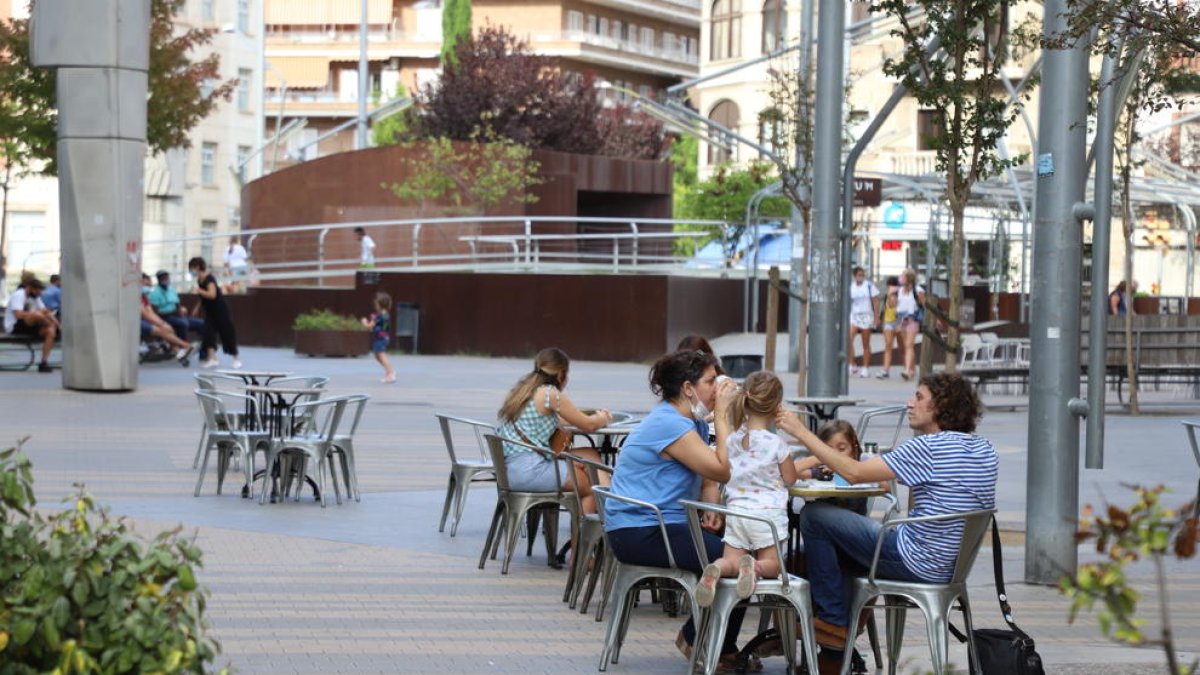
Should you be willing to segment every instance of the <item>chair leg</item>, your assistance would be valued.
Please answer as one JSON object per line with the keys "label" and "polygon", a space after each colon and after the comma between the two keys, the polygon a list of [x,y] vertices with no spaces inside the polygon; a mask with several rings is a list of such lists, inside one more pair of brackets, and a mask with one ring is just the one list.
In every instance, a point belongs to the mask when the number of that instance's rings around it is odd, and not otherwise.
{"label": "chair leg", "polygon": [[614,583],[610,589],[612,593],[613,611],[609,619],[604,644],[601,655],[598,670],[602,672],[605,671],[614,653],[619,631],[619,625],[623,618],[623,610],[625,603],[623,597],[617,597],[617,593],[621,591]]}
{"label": "chair leg", "polygon": [[935,675],[942,675],[945,671],[945,666],[948,656],[948,617],[944,607],[931,607],[925,618],[930,649],[932,668]]}
{"label": "chair leg", "polygon": [[876,670],[878,671],[883,669],[883,662],[877,624],[873,611],[868,616],[867,629],[868,637],[875,662]]}
{"label": "chair leg", "polygon": [[197,468],[201,459],[201,457],[207,444],[208,438],[208,430],[207,423],[202,423],[202,431],[193,462],[193,469]]}
{"label": "chair leg", "polygon": [[618,663],[620,652],[627,634],[629,624],[637,599],[637,593],[634,589],[636,585],[627,589],[622,600],[622,610],[618,627],[618,631],[612,655],[612,663]]}
{"label": "chair leg", "polygon": [[606,555],[606,566],[602,576],[601,592],[598,601],[595,622],[602,622],[604,611],[609,603],[611,591],[615,580],[617,563],[613,554],[609,551]]}
{"label": "chair leg", "polygon": [[200,493],[203,481],[206,471],[210,453],[210,449],[206,448],[200,465],[198,477],[194,493],[194,497],[198,497]]}
{"label": "chair leg", "polygon": [[525,523],[525,532],[527,540],[527,547],[526,556],[531,557],[540,520],[541,513],[539,509],[531,509],[526,513],[524,521]]}
{"label": "chair leg", "polygon": [[[438,530],[440,533],[444,532],[446,521],[450,512],[451,506],[454,500],[456,492],[456,477],[452,469],[449,477],[444,505]],[[452,523],[451,537],[454,537],[454,528]]]}
{"label": "chair leg", "polygon": [[493,547],[493,543],[497,536],[497,532],[505,506],[503,500],[498,500],[483,548],[481,553],[478,568],[483,570],[489,553]]}
{"label": "chair leg", "polygon": [[[890,607],[886,610],[885,631],[887,638],[888,670],[890,675],[895,675],[898,667],[899,658],[905,629],[906,609],[902,607]],[[899,602],[898,598],[885,598],[885,604],[891,604]]]}
{"label": "chair leg", "polygon": [[451,537],[455,536],[459,523],[461,519],[471,481],[471,476],[468,474],[456,477],[454,504],[454,513],[451,531]]}
{"label": "chair leg", "polygon": [[[518,539],[519,527],[522,518],[528,514],[524,513],[507,513],[505,520],[505,524],[507,531],[507,536],[505,550],[505,556],[502,565],[501,573],[506,575],[513,557]],[[534,535],[532,530],[528,535],[532,542]]]}
{"label": "chair leg", "polygon": [[592,567],[587,576],[586,583],[581,586],[582,596],[582,602],[579,606],[581,614],[587,614],[597,583],[605,572],[608,554],[603,538],[597,544],[593,557]]}
{"label": "chair leg", "polygon": [[981,674],[982,670],[976,646],[974,641],[973,628],[973,623],[969,599],[964,595],[960,599],[963,612],[965,628],[965,634],[967,637],[968,661],[973,669],[972,672],[976,674]]}

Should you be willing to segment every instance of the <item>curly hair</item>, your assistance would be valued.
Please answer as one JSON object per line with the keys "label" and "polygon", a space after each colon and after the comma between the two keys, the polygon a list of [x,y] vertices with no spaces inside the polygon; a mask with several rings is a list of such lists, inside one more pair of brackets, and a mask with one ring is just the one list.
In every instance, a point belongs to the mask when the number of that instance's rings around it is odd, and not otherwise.
{"label": "curly hair", "polygon": [[982,404],[972,384],[960,375],[945,373],[935,373],[921,378],[919,384],[928,388],[931,394],[934,411],[934,419],[940,430],[967,433],[974,433],[977,424],[983,413]]}
{"label": "curly hair", "polygon": [[714,355],[696,350],[680,350],[662,356],[651,368],[649,376],[651,392],[667,401],[675,400],[680,396],[684,382],[698,383],[708,367],[717,368],[718,362]]}

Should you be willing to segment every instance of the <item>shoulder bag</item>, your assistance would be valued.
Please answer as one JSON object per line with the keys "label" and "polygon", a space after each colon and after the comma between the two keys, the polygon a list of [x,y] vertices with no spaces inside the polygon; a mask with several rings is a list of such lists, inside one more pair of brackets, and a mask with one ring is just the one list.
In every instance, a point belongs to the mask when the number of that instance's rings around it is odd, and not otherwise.
{"label": "shoulder bag", "polygon": [[[1000,535],[994,518],[992,523],[995,584],[1002,616],[1012,630],[996,629],[974,629],[972,633],[982,672],[978,675],[1045,675],[1041,658],[1036,651],[1034,640],[1014,623],[1004,584]],[[960,642],[966,642],[966,636],[951,624],[948,628]],[[970,672],[974,672],[973,663]]]}

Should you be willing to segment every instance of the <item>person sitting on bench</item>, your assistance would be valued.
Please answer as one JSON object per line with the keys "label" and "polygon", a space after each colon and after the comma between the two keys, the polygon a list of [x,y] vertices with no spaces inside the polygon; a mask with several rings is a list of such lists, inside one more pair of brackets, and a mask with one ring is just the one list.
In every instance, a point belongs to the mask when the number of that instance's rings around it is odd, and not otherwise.
{"label": "person sitting on bench", "polygon": [[45,288],[45,283],[33,276],[24,279],[24,284],[10,295],[4,319],[5,332],[14,335],[22,335],[42,339],[42,357],[37,370],[44,373],[52,372],[49,362],[49,357],[61,326],[51,310],[46,308],[40,297]]}

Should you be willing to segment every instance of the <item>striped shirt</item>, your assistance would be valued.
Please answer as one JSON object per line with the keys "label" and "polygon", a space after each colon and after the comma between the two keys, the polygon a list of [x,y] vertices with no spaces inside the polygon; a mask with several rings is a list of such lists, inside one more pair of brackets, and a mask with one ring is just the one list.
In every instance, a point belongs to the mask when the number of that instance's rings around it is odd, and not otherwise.
{"label": "striped shirt", "polygon": [[[999,457],[990,442],[983,437],[959,432],[942,431],[910,439],[882,457],[901,483],[911,488],[913,505],[908,516],[919,517],[994,508]],[[901,524],[898,528],[898,548],[905,564],[914,574],[930,582],[945,583],[952,578],[963,532],[963,521]]]}

